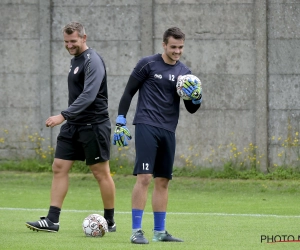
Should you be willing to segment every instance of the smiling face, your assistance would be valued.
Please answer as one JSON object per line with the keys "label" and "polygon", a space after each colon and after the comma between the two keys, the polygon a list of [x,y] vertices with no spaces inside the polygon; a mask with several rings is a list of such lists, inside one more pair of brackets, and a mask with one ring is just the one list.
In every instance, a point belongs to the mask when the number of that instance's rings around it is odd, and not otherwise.
{"label": "smiling face", "polygon": [[67,34],[65,31],[63,34],[65,47],[71,55],[76,56],[80,55],[83,52],[87,49],[86,40],[86,35],[84,35],[81,37],[79,36],[78,31],[75,30],[72,34]]}
{"label": "smiling face", "polygon": [[182,39],[175,39],[173,36],[169,37],[167,43],[163,42],[163,46],[164,52],[162,55],[163,59],[164,59],[165,63],[173,65],[179,60],[183,52],[184,42],[184,40]]}

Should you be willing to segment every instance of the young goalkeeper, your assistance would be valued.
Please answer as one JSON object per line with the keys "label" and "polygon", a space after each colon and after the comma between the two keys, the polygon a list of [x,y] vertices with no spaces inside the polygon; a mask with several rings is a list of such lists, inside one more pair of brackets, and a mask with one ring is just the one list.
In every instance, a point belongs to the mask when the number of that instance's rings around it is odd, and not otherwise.
{"label": "young goalkeeper", "polygon": [[[131,140],[131,136],[126,124],[126,116],[130,106],[131,100],[139,89],[139,93],[135,116],[133,122],[135,126],[135,136],[136,158],[133,174],[137,176],[135,185],[132,194],[132,230],[131,243],[138,244],[149,244],[148,240],[144,236],[144,232],[142,229],[142,224],[143,212],[146,204],[148,188],[153,176],[154,180],[154,188],[152,196],[152,205],[154,217],[154,230],[153,241],[182,242],[182,240],[174,237],[166,231],[165,224],[166,214],[168,199],[168,184],[172,177],[173,166],[175,151],[175,131],[178,123],[180,99],[176,91],[176,84],[178,76],[192,73],[190,69],[179,61],[183,51],[185,35],[179,28],[175,27],[166,30],[163,36],[163,53],[142,58],[137,64],[131,74],[119,104],[116,126],[114,133],[113,145],[124,146],[128,145],[127,140]],[[185,100],[183,101],[188,112],[194,113],[199,109],[202,99],[202,89],[186,81],[184,92],[191,98],[196,90],[199,94],[197,99]]]}

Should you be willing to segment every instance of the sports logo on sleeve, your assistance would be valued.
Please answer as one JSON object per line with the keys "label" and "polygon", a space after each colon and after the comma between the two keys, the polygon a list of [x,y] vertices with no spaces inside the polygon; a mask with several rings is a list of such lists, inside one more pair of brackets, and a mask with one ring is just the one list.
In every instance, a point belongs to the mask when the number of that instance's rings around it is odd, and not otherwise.
{"label": "sports logo on sleeve", "polygon": [[162,79],[162,75],[160,74],[156,74],[155,73],[154,78]]}

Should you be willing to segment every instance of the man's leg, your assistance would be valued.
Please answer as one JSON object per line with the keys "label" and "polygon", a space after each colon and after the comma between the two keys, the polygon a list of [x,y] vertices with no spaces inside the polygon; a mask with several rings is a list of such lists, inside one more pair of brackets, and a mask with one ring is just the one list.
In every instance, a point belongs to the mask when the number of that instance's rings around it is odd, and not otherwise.
{"label": "man's leg", "polygon": [[115,194],[115,185],[110,173],[109,161],[105,161],[105,162],[98,163],[90,166],[90,168],[92,172],[98,183],[100,190],[102,198],[102,200],[104,208],[104,218],[107,220],[109,228],[108,227],[109,232],[115,232],[116,230],[116,226],[114,220],[114,216]]}
{"label": "man's leg", "polygon": [[154,231],[160,232],[164,232],[165,230],[165,225],[166,213],[168,201],[168,186],[169,180],[165,178],[162,178],[158,177],[154,179],[154,186],[152,198],[152,207],[154,215]]}
{"label": "man's leg", "polygon": [[59,218],[61,209],[63,202],[68,190],[69,180],[68,172],[72,166],[73,161],[59,159],[55,158],[52,166],[53,176],[51,190],[51,198],[49,211],[47,217],[41,217],[40,220],[33,222],[27,222],[26,225],[29,229],[40,231],[57,232],[59,229]]}
{"label": "man's leg", "polygon": [[152,198],[152,208],[154,212],[164,212],[167,210],[168,198],[168,186],[169,180],[165,178],[162,178],[158,177],[154,179],[154,188]]}
{"label": "man's leg", "polygon": [[135,185],[133,189],[132,196],[132,231],[131,242],[135,244],[147,244],[149,243],[147,239],[143,236],[142,226],[142,222],[143,212],[146,204],[149,184],[150,184],[152,178],[152,174],[138,174],[137,177]]}
{"label": "man's leg", "polygon": [[133,209],[137,209],[144,210],[146,203],[147,199],[148,189],[150,183],[152,179],[152,175],[150,174],[138,174],[137,176],[135,185],[133,189],[132,196],[132,207]]}
{"label": "man's leg", "polygon": [[154,232],[153,241],[179,242],[182,242],[182,240],[174,237],[168,233],[165,229],[166,212],[167,208],[168,200],[168,187],[169,179],[157,177],[154,181],[154,188],[152,198],[152,205],[154,216]]}
{"label": "man's leg", "polygon": [[51,200],[50,205],[56,207],[61,208],[66,195],[68,190],[69,182],[69,178],[68,173],[71,168],[74,161],[64,160],[55,158],[52,166],[53,176],[51,190]]}

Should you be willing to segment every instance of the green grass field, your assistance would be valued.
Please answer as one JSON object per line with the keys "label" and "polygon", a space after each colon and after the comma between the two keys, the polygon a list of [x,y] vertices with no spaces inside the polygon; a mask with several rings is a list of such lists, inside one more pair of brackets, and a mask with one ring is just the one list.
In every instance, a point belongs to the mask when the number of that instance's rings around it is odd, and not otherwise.
{"label": "green grass field", "polygon": [[89,213],[97,213],[104,214],[97,183],[90,174],[71,174],[70,179],[70,188],[63,207],[60,221],[61,225],[59,233],[34,232],[26,228],[25,222],[37,220],[39,216],[46,215],[48,208],[52,175],[48,173],[28,173],[6,172],[2,171],[0,175],[0,220],[1,224],[0,249],[125,249],[162,249],[166,250],[223,249],[300,249],[300,242],[285,242],[267,243],[267,239],[261,242],[261,237],[266,236],[272,241],[270,237],[276,237],[277,241],[281,239],[297,240],[300,233],[300,214],[299,181],[219,180],[221,179],[176,178],[170,183],[168,212],[166,224],[168,231],[176,237],[184,239],[184,243],[172,243],[152,242],[153,218],[151,208],[151,189],[143,221],[143,229],[150,242],[150,245],[133,245],[128,241],[131,234],[131,192],[135,179],[131,176],[114,176],[117,191],[116,198],[116,214],[117,232],[108,234],[101,238],[88,238],[84,236],[81,226],[83,220]]}

